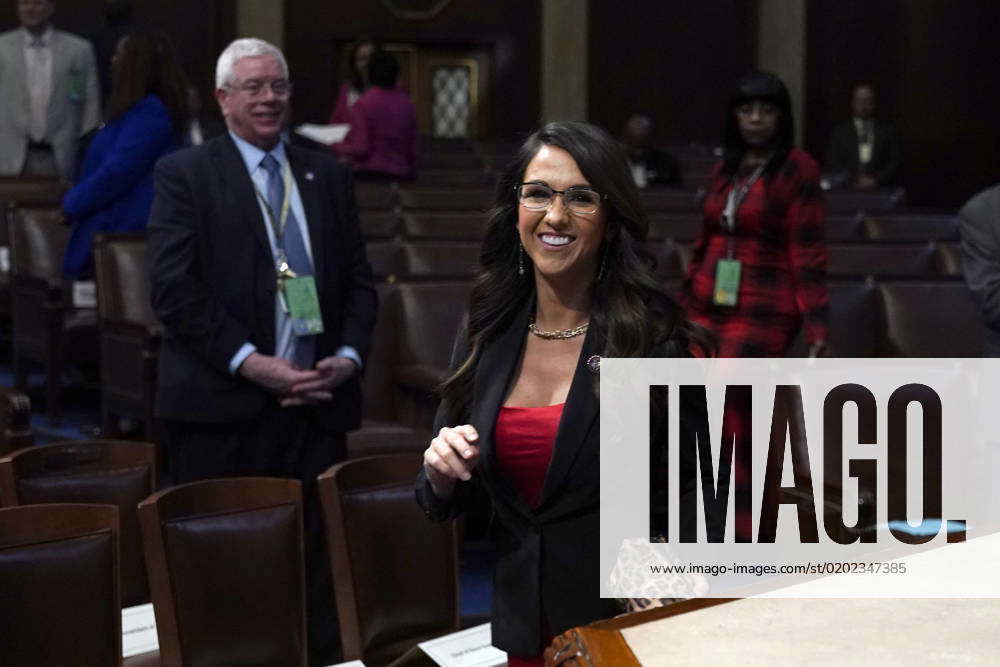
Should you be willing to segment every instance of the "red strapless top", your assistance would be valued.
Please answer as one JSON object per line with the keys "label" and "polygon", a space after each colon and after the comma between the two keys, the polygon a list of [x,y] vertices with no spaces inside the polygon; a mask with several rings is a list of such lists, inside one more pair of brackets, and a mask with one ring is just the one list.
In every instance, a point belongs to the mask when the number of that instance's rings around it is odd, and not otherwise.
{"label": "red strapless top", "polygon": [[564,403],[555,405],[539,407],[501,407],[495,427],[494,438],[496,462],[500,471],[512,481],[521,499],[533,508],[539,504],[546,474],[552,454]]}

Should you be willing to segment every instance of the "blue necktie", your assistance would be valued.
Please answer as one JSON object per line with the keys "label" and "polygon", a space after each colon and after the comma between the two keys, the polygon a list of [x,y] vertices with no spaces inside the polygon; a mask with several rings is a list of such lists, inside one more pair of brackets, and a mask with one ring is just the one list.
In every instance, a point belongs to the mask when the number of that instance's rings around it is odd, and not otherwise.
{"label": "blue necktie", "polygon": [[[279,230],[275,230],[277,244],[280,248],[283,243],[286,260],[294,273],[299,276],[311,275],[313,270],[301,231],[293,212],[290,207],[284,228],[281,232],[282,239],[278,238]],[[272,155],[268,153],[260,163],[268,174],[267,191],[268,202],[274,221],[279,222],[285,194],[285,189],[278,160]],[[315,336],[293,336],[291,360],[302,369],[311,369],[315,359]]]}

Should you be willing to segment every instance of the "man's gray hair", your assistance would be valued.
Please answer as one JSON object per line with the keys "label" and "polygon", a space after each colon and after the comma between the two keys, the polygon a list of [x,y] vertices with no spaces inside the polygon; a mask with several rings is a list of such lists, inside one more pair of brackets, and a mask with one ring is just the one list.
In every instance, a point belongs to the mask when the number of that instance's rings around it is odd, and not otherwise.
{"label": "man's gray hair", "polygon": [[280,64],[284,77],[288,78],[289,71],[283,52],[272,44],[257,38],[241,38],[230,43],[218,58],[216,69],[216,88],[222,88],[232,83],[233,71],[236,62],[243,58],[249,57],[270,56],[274,57]]}

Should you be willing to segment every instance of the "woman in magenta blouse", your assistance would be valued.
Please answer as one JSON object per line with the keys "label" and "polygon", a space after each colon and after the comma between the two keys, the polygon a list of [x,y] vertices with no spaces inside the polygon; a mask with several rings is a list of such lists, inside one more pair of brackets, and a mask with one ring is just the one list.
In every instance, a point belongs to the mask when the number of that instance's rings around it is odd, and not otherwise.
{"label": "woman in magenta blouse", "polygon": [[394,57],[385,51],[378,51],[372,56],[369,68],[370,87],[362,94],[351,108],[349,114],[350,130],[344,141],[330,146],[333,152],[348,159],[352,165],[356,178],[363,180],[385,179],[408,180],[415,176],[418,144],[418,129],[415,109],[407,93],[396,87],[400,67]]}
{"label": "woman in magenta blouse", "polygon": [[468,325],[455,344],[452,375],[444,382],[434,438],[424,454],[424,468],[417,481],[417,497],[430,519],[442,521],[461,513],[476,486],[488,493],[495,513],[493,535],[499,553],[494,580],[492,636],[495,645],[508,653],[511,665],[541,664],[541,652],[555,634],[620,612],[616,601],[600,598],[598,577],[599,427],[597,390],[600,357],[687,356],[690,345],[706,345],[702,330],[691,326],[654,276],[652,259],[645,246],[648,222],[621,146],[602,130],[583,122],[550,123],[529,138],[501,179],[480,258],[480,269],[471,297]]}

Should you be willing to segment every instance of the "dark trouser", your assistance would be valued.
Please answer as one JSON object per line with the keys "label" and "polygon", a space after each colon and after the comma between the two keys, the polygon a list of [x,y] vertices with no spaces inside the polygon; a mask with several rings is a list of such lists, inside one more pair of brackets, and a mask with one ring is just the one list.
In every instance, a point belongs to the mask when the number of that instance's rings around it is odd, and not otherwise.
{"label": "dark trouser", "polygon": [[242,476],[273,476],[299,479],[303,485],[303,517],[306,565],[308,637],[311,665],[328,665],[340,661],[340,644],[331,574],[325,541],[325,533],[316,477],[332,465],[344,459],[346,450],[344,434],[325,431],[315,417],[315,407],[281,408],[275,404],[266,408],[259,419],[243,423],[210,424],[170,421],[164,422],[164,445],[169,481],[177,484],[212,478]]}

